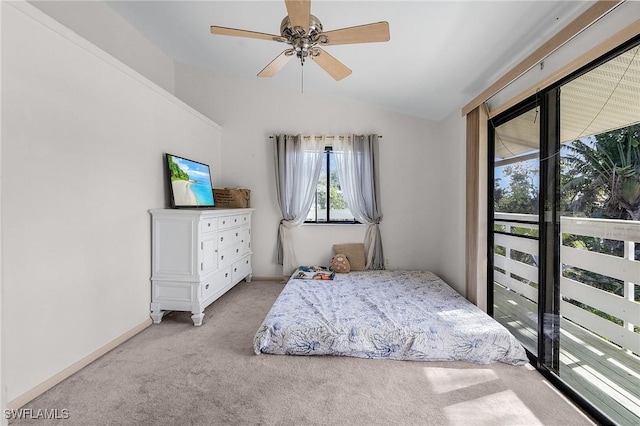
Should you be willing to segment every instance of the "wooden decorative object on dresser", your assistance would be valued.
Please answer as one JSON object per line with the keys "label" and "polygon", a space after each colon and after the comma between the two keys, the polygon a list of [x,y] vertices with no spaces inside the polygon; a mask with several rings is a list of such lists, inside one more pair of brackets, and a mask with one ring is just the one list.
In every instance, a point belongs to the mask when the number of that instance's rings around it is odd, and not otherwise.
{"label": "wooden decorative object on dresser", "polygon": [[208,210],[186,209],[158,209],[150,210],[152,218],[152,287],[151,316],[155,324],[160,323],[166,310],[190,311],[194,326],[201,326],[205,308],[243,279],[250,281],[252,276],[251,257],[251,217],[254,209],[214,209]]}

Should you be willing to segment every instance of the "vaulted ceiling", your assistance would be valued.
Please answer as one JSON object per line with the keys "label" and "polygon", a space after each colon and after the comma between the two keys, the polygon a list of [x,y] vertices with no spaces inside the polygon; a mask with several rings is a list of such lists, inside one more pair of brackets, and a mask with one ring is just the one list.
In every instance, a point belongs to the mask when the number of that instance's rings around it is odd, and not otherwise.
{"label": "vaulted ceiling", "polygon": [[335,81],[316,64],[306,61],[304,67],[292,59],[274,78],[259,78],[256,74],[287,46],[273,41],[213,35],[209,31],[210,24],[279,35],[281,19],[288,13],[283,0],[265,0],[261,1],[108,1],[109,5],[170,57],[177,61],[210,68],[219,72],[299,91],[304,83],[304,92],[369,104],[401,113],[438,121],[459,109],[505,72],[519,62],[593,3],[578,1],[341,1],[312,0],[311,13],[320,19],[325,31],[381,21],[389,21],[391,41],[384,43],[329,46],[324,49],[354,71],[344,80]]}

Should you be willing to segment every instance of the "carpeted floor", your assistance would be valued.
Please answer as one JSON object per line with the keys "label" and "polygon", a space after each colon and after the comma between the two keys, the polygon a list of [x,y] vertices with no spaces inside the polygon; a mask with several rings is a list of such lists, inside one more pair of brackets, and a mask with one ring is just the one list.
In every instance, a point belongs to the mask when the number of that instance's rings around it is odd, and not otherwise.
{"label": "carpeted floor", "polygon": [[462,362],[414,362],[333,357],[255,356],[252,345],[253,336],[283,286],[279,282],[256,281],[249,283],[242,282],[206,310],[202,327],[193,327],[189,313],[172,313],[158,325],[153,325],[25,406],[26,409],[68,409],[69,419],[53,420],[14,420],[9,424],[109,425],[222,425],[233,424],[270,425],[534,425],[592,425],[590,420],[568,402],[530,366],[516,367],[504,364],[478,365]]}

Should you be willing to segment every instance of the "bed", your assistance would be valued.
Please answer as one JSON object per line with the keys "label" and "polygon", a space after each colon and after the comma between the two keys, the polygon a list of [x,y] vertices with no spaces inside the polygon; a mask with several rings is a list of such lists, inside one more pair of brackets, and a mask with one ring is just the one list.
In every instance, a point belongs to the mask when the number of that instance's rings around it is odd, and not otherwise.
{"label": "bed", "polygon": [[319,355],[330,355],[401,360],[428,361],[461,360],[479,364],[498,362],[519,365],[529,362],[521,345],[503,326],[465,299],[435,274],[425,271],[386,271],[382,270],[336,274],[334,280],[295,279],[293,275],[277,298],[254,337],[254,350],[256,354]]}

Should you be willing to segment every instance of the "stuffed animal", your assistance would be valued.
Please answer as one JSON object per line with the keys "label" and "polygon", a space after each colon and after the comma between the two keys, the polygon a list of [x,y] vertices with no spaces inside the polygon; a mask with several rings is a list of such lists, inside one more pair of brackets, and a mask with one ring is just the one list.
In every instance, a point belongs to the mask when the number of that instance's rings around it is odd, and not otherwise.
{"label": "stuffed animal", "polygon": [[337,253],[333,258],[331,262],[333,270],[338,273],[346,273],[350,272],[350,264],[348,259],[345,254],[341,253]]}

